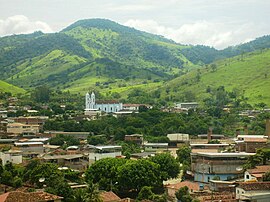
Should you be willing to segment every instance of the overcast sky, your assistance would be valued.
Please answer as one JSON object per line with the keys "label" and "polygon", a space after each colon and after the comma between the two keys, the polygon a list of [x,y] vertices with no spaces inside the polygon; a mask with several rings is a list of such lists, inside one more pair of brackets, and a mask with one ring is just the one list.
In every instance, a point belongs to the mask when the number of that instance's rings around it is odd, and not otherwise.
{"label": "overcast sky", "polygon": [[219,49],[245,42],[261,36],[270,34],[270,0],[0,0],[0,36],[4,36],[13,34],[28,33],[39,30],[46,32],[57,32],[76,21],[81,19],[94,18],[103,18],[110,19],[124,25],[130,26],[145,31],[161,35],[183,44],[200,44],[212,46]]}

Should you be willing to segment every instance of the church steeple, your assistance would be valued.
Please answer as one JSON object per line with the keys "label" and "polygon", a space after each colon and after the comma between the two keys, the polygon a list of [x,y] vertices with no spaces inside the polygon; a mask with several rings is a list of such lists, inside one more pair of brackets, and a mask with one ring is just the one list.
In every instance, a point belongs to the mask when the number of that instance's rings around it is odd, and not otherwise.
{"label": "church steeple", "polygon": [[90,102],[90,109],[94,109],[95,107],[95,96],[94,92],[91,93]]}
{"label": "church steeple", "polygon": [[90,96],[88,92],[87,92],[85,96],[85,107],[86,111],[88,109],[90,109]]}

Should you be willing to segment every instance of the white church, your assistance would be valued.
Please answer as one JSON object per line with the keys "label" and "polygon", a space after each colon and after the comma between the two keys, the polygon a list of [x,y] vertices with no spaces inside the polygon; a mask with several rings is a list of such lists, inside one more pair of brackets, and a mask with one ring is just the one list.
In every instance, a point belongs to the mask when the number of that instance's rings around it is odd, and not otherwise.
{"label": "white church", "polygon": [[103,101],[96,101],[95,99],[95,95],[93,91],[91,94],[91,95],[87,92],[85,96],[85,110],[86,114],[88,112],[100,111],[104,112],[109,113],[117,112],[123,109],[123,104],[118,102],[118,101],[113,100]]}

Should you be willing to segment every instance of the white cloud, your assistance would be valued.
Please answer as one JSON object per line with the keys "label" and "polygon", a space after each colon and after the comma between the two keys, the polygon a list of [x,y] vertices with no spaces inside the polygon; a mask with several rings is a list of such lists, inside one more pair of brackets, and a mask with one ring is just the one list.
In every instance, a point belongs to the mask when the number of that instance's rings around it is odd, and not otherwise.
{"label": "white cloud", "polygon": [[6,18],[8,19],[2,20],[0,18],[0,36],[3,36],[15,34],[23,34],[32,33],[35,31],[41,31],[46,33],[51,32],[52,32],[52,30],[48,24],[44,22],[40,21],[33,21],[29,20],[26,16],[22,15],[16,15],[14,16]]}
{"label": "white cloud", "polygon": [[219,49],[245,42],[255,38],[260,33],[256,33],[256,29],[259,31],[254,24],[250,23],[243,24],[239,23],[227,23],[204,21],[199,21],[192,23],[184,24],[177,28],[167,27],[160,24],[153,20],[135,20],[131,19],[126,22],[125,25],[141,30],[160,35],[173,40],[179,43],[186,44],[198,44],[212,46]]}

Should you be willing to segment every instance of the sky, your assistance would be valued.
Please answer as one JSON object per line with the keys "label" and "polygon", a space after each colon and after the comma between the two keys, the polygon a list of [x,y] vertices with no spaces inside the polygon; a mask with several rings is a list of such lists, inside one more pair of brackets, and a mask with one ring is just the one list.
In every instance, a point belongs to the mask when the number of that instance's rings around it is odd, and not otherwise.
{"label": "sky", "polygon": [[221,49],[234,45],[247,42],[261,36],[270,34],[270,0],[0,0],[0,37],[15,34],[30,33],[40,30],[46,33],[57,32],[80,19],[100,18],[104,18],[112,20],[124,25],[155,34],[161,35],[182,44],[205,45]]}

